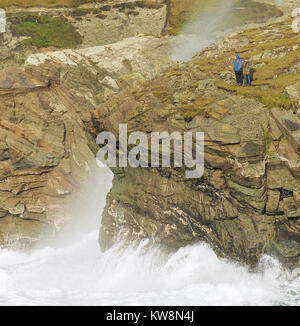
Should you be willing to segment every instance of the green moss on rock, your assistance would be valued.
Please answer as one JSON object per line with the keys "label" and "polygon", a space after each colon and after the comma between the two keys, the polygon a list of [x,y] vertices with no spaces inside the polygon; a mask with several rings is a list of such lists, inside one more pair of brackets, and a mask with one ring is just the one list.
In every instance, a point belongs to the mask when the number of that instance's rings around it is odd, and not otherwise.
{"label": "green moss on rock", "polygon": [[39,48],[45,47],[68,48],[75,48],[81,43],[82,39],[81,35],[76,30],[74,26],[65,18],[60,16],[56,17],[46,15],[30,14],[16,14],[9,18],[12,24],[11,27],[12,34],[15,36],[24,36],[29,38],[22,42],[22,46],[33,46]]}

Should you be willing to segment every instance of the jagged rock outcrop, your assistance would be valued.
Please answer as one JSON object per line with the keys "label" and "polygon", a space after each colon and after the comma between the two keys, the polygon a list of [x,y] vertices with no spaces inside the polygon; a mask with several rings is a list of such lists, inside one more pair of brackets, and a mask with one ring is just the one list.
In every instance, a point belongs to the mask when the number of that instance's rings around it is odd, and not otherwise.
{"label": "jagged rock outcrop", "polygon": [[39,65],[48,61],[54,63],[72,66],[82,65],[88,69],[94,70],[98,68],[106,71],[113,76],[117,76],[133,74],[140,74],[141,78],[145,79],[153,77],[159,72],[170,65],[172,61],[169,57],[169,49],[172,39],[168,37],[164,38],[156,38],[152,36],[139,36],[125,39],[122,41],[102,46],[91,47],[83,49],[74,50],[70,49],[29,55],[26,60],[26,64],[31,65]]}
{"label": "jagged rock outcrop", "polygon": [[[115,97],[106,103],[96,112],[95,119],[101,122],[101,128],[112,131],[117,136],[119,123],[127,123],[129,131],[169,131],[204,131],[206,139],[205,148],[205,173],[203,178],[192,180],[186,179],[184,169],[163,169],[139,168],[113,169],[115,178],[103,218],[100,240],[103,249],[112,245],[120,235],[130,240],[154,237],[169,248],[177,248],[195,241],[204,240],[208,241],[220,255],[243,260],[253,265],[263,252],[279,252],[282,259],[291,266],[299,265],[300,202],[299,198],[300,182],[299,167],[300,167],[298,131],[300,127],[300,118],[295,119],[293,112],[281,112],[275,108],[269,113],[263,105],[255,101],[225,94],[216,90],[215,97],[207,106],[207,114],[197,115],[192,121],[184,120],[183,113],[185,96],[190,96],[200,107],[205,100],[195,85],[189,81],[189,74],[182,70],[177,71],[180,78],[167,76],[135,91],[122,93],[121,97]],[[269,132],[274,142],[270,147],[268,138]],[[193,70],[193,77],[198,74]]]}
{"label": "jagged rock outcrop", "polygon": [[108,97],[126,87],[135,85],[155,75],[162,67],[167,67],[170,63],[166,53],[167,43],[153,37],[132,38],[108,47],[98,47],[75,51],[68,50],[30,56],[24,68],[8,68],[1,71],[0,92],[1,111],[0,130],[0,245],[15,248],[31,247],[37,240],[54,236],[64,223],[67,217],[64,211],[68,201],[96,166],[95,155],[97,149],[91,123],[91,112]]}
{"label": "jagged rock outcrop", "polygon": [[[67,7],[48,8],[42,7],[38,7],[38,2],[34,2],[35,7],[30,5],[28,8],[10,7],[6,8],[6,33],[1,33],[0,42],[0,59],[10,61],[12,56],[19,56],[23,57],[22,51],[34,53],[39,52],[41,48],[74,48],[84,48],[103,45],[117,42],[127,38],[142,35],[151,35],[157,37],[162,36],[165,32],[166,26],[168,22],[168,12],[166,2],[152,0],[146,1],[110,0],[112,1],[102,1],[82,4],[73,8]],[[51,33],[58,23],[61,27],[54,30],[54,37]],[[27,22],[31,22],[31,28],[26,28]],[[47,24],[48,32],[42,26]],[[71,39],[71,43],[67,41]],[[64,36],[66,40],[64,43]]]}
{"label": "jagged rock outcrop", "polygon": [[[1,109],[0,136],[0,245],[12,248],[30,247],[40,239],[44,240],[57,233],[67,218],[65,211],[68,201],[95,167],[95,155],[96,149],[94,135],[86,130],[90,128],[91,113],[97,106],[115,93],[129,86],[133,87],[144,80],[152,78],[162,69],[172,64],[168,54],[170,38],[161,39],[149,36],[124,39],[120,42],[104,46],[93,47],[80,50],[65,50],[35,54],[28,57],[23,68],[7,68],[1,71],[0,94]],[[157,11],[162,7],[159,5],[152,8]],[[153,28],[148,24],[147,28]]]}
{"label": "jagged rock outcrop", "polygon": [[[1,110],[0,135],[0,244],[17,248],[30,246],[40,238],[54,234],[64,222],[63,207],[66,201],[92,170],[95,162],[95,136],[103,129],[117,133],[119,123],[128,123],[129,132],[136,131],[204,131],[206,136],[205,171],[203,178],[194,180],[185,178],[185,169],[113,169],[115,177],[104,214],[100,239],[103,250],[112,245],[120,234],[129,241],[153,237],[170,249],[201,240],[209,242],[219,255],[239,259],[254,265],[263,252],[277,253],[282,261],[292,268],[300,265],[299,224],[299,115],[287,110],[299,99],[297,83],[300,79],[298,37],[290,31],[290,21],[245,31],[211,46],[188,63],[172,66],[167,54],[169,38],[137,37],[110,45],[79,50],[68,50],[44,53],[30,56],[24,68],[3,70],[1,74],[0,91]],[[231,72],[233,53],[238,49],[241,54],[251,56],[254,70],[253,88],[239,88],[234,85]]]}
{"label": "jagged rock outcrop", "polygon": [[[300,183],[299,166],[300,162],[299,143],[300,114],[288,109],[298,96],[296,86],[292,89],[293,97],[285,94],[299,77],[297,70],[288,70],[297,60],[299,52],[292,44],[297,35],[291,33],[285,40],[285,47],[281,44],[278,35],[291,32],[284,28],[289,22],[276,25],[277,40],[271,38],[264,42],[251,43],[252,38],[259,38],[260,33],[266,33],[268,28],[253,30],[229,37],[225,42],[214,45],[186,64],[179,64],[167,70],[160,76],[134,89],[126,90],[101,105],[93,115],[95,130],[110,130],[118,137],[119,123],[127,123],[129,133],[136,131],[150,132],[201,131],[205,132],[205,173],[201,179],[185,179],[185,169],[171,168],[114,168],[115,178],[104,213],[100,237],[100,243],[103,249],[108,248],[121,236],[130,241],[134,239],[154,238],[168,248],[176,248],[202,239],[211,244],[219,255],[241,260],[253,266],[263,253],[275,253],[287,266],[294,268],[300,266],[300,204],[299,195]],[[271,58],[252,59],[255,69],[253,87],[236,87],[225,81],[222,73],[230,63],[236,44],[240,44],[240,53],[246,56],[267,48],[273,53],[279,53],[278,48],[289,53],[290,60],[286,68],[281,55]],[[272,107],[273,103],[281,107]]]}
{"label": "jagged rock outcrop", "polygon": [[72,23],[78,30],[83,38],[81,48],[90,46],[108,44],[120,41],[126,38],[133,37],[139,35],[152,35],[158,37],[164,33],[167,22],[167,7],[164,1],[117,1],[115,0],[93,6],[95,13],[83,10],[81,14],[77,15],[75,9],[75,15],[71,13],[68,17]]}
{"label": "jagged rock outcrop", "polygon": [[[66,67],[73,67],[86,73],[93,76],[95,82],[101,85],[95,98],[95,93],[87,87],[76,88],[76,79],[73,82],[73,86],[79,96],[84,96],[96,106],[96,105],[105,101],[112,95],[127,87],[134,87],[140,83],[157,75],[158,73],[172,64],[169,54],[170,45],[173,39],[168,37],[162,38],[156,38],[152,36],[144,36],[125,39],[122,41],[104,46],[91,47],[84,49],[74,50],[70,49],[44,53],[33,54],[29,56],[26,61],[26,65],[31,65],[38,66],[47,62]],[[85,80],[79,74],[77,79]]]}
{"label": "jagged rock outcrop", "polygon": [[[68,76],[64,76],[61,71],[51,66],[45,65],[38,68],[29,67],[17,69],[9,69],[1,71],[0,94],[1,107],[0,134],[0,244],[12,248],[22,248],[30,246],[42,237],[48,237],[54,234],[64,222],[64,217],[61,213],[67,198],[82,182],[93,167],[94,157],[89,145],[91,141],[85,132],[83,121],[89,121],[93,106],[83,98],[77,96],[71,86],[73,71],[69,69]],[[85,82],[91,87],[96,87],[93,80],[86,78]]]}

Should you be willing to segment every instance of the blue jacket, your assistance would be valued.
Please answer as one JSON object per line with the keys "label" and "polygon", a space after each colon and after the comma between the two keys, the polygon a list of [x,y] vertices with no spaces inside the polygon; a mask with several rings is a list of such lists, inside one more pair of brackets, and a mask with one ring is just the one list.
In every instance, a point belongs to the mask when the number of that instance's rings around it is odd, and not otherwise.
{"label": "blue jacket", "polygon": [[235,73],[236,72],[237,72],[241,70],[242,68],[242,60],[240,59],[238,54],[236,54],[236,58],[233,69]]}

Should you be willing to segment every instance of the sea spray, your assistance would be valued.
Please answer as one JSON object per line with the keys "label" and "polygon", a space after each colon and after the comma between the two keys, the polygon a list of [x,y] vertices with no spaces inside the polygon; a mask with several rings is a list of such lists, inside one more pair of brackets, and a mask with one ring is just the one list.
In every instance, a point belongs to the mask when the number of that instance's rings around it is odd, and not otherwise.
{"label": "sea spray", "polygon": [[0,299],[2,295],[3,297],[7,291],[6,285],[7,279],[7,275],[5,271],[0,269]]}
{"label": "sea spray", "polygon": [[[36,248],[29,254],[5,250],[0,250],[0,276],[1,282],[0,304],[25,305],[187,305],[252,305],[299,304],[299,281],[283,270],[277,260],[269,257],[264,257],[259,273],[250,273],[247,267],[225,260],[220,260],[209,246],[201,243],[183,248],[172,254],[167,254],[155,246],[150,247],[147,241],[125,247],[121,241],[104,253],[100,251],[98,243],[99,217],[105,201],[106,194],[110,189],[112,177],[108,169],[99,169],[81,199],[73,208],[74,213],[81,217],[80,222],[70,226],[60,235],[66,241],[59,240],[51,246]],[[88,198],[93,192],[92,203],[86,205],[84,197]]]}
{"label": "sea spray", "polygon": [[215,41],[224,34],[224,28],[227,24],[231,14],[233,5],[236,3],[236,0],[226,0],[224,5],[224,1],[216,0],[208,2],[208,6],[204,6],[200,14],[195,18],[184,28],[176,39],[172,49],[171,56],[173,60],[186,61],[190,60],[194,55]]}
{"label": "sea spray", "polygon": [[277,260],[266,256],[262,262],[264,267],[262,271],[257,273],[250,273],[246,267],[224,260],[220,260],[206,244],[200,244],[183,248],[170,255],[163,254],[158,248],[149,248],[148,243],[143,243],[138,246],[133,245],[125,248],[118,244],[104,253],[100,253],[97,242],[98,231],[83,235],[77,242],[71,245],[59,248],[47,248],[36,250],[29,255],[17,253],[0,251],[0,269],[6,269],[7,284],[5,296],[0,297],[0,304],[32,304],[49,305],[47,304],[72,305],[252,305],[299,304],[299,279],[289,279],[290,275],[286,272],[282,273],[282,269]]}
{"label": "sea spray", "polygon": [[74,223],[70,223],[55,242],[47,246],[36,247],[30,254],[0,249],[0,305],[153,305],[273,305],[284,304],[295,305],[300,304],[300,280],[283,269],[276,259],[269,257],[263,257],[257,273],[250,273],[247,267],[219,258],[208,245],[201,243],[183,248],[168,255],[157,246],[150,246],[146,240],[138,244],[124,245],[121,241],[104,253],[99,250],[98,237],[101,212],[105,204],[106,195],[111,186],[112,174],[107,168],[99,168],[88,182],[75,202],[68,209],[68,214],[74,214]]}

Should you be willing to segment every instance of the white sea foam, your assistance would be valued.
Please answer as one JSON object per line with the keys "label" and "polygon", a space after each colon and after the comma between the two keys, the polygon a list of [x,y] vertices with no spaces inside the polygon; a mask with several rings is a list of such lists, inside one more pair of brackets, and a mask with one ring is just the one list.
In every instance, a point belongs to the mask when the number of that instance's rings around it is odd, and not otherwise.
{"label": "white sea foam", "polygon": [[143,246],[136,248],[130,247],[122,250],[117,246],[104,253],[100,253],[97,242],[97,232],[92,232],[83,236],[78,242],[61,248],[46,248],[37,250],[28,255],[7,251],[0,251],[1,268],[0,279],[0,304],[49,305],[54,304],[65,305],[69,304],[74,305],[276,305],[280,304],[295,305],[300,303],[299,279],[292,279],[287,272],[283,273],[278,262],[270,257],[265,257],[262,263],[262,271],[258,273],[249,273],[247,268],[217,258],[214,253],[208,246],[201,244],[183,248],[167,258],[157,249],[144,250]]}
{"label": "white sea foam", "polygon": [[112,175],[105,169],[99,169],[82,193],[72,209],[77,222],[70,225],[60,236],[57,242],[51,246],[37,248],[28,254],[5,250],[0,250],[0,305],[122,305],[276,305],[280,304],[295,305],[300,304],[300,280],[283,270],[277,260],[269,257],[264,257],[261,263],[260,272],[250,273],[247,268],[225,260],[220,260],[206,244],[200,244],[183,248],[168,257],[157,248],[145,249],[145,243],[136,248],[133,246],[123,249],[119,244],[102,254],[99,249],[98,242],[99,216],[105,203],[105,197],[111,186]]}

